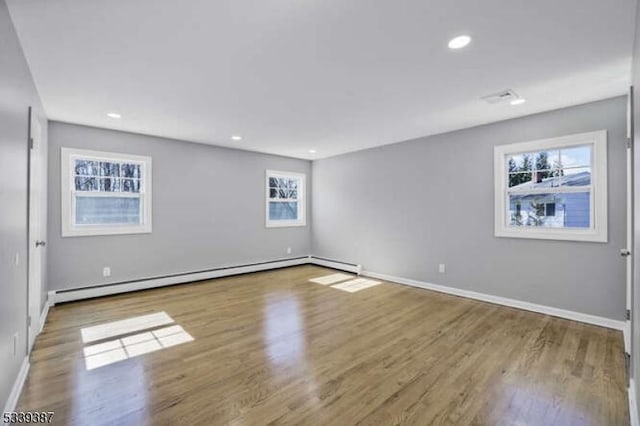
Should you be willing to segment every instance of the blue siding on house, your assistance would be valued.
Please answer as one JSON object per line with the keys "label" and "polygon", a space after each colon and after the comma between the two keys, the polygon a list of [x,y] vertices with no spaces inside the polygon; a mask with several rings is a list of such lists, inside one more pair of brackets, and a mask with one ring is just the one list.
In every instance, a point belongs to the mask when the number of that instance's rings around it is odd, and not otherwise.
{"label": "blue siding on house", "polygon": [[523,226],[536,226],[531,223],[527,224],[527,217],[536,217],[536,211],[535,204],[546,204],[551,203],[555,204],[555,216],[542,216],[544,223],[544,227],[590,228],[590,195],[587,191],[579,193],[549,194],[518,196],[512,197],[510,201],[510,215],[516,214],[517,208],[517,204],[520,204]]}
{"label": "blue siding on house", "polygon": [[575,227],[586,228],[590,227],[590,221],[589,217],[590,211],[590,197],[589,193],[586,192],[582,193],[570,193],[565,195],[565,227]]}

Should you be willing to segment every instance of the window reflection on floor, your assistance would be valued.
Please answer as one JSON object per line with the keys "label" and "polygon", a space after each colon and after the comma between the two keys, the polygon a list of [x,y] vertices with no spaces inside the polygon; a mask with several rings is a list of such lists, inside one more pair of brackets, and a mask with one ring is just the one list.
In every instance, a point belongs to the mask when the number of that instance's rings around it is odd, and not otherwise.
{"label": "window reflection on floor", "polygon": [[179,325],[173,325],[161,328],[155,328],[162,325],[174,323],[173,319],[164,312],[148,315],[86,328],[81,330],[84,342],[93,342],[105,339],[105,336],[111,337],[124,336],[84,347],[83,352],[86,369],[90,370],[156,351],[192,341],[195,339]]}
{"label": "window reflection on floor", "polygon": [[351,275],[338,273],[328,275],[311,279],[309,281],[313,283],[330,286],[330,287],[352,293],[381,284],[381,282],[365,278],[355,278]]}
{"label": "window reflection on floor", "polygon": [[271,296],[266,302],[264,314],[264,341],[267,353],[270,359],[273,363],[278,365],[294,363],[303,359],[305,350],[305,338],[303,318],[300,309],[298,301],[296,297],[288,294],[277,294]]}

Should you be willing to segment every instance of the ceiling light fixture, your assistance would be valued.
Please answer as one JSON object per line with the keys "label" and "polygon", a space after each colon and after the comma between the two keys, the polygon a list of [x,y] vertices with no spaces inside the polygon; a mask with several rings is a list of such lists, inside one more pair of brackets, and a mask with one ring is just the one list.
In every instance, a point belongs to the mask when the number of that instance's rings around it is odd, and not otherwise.
{"label": "ceiling light fixture", "polygon": [[470,43],[471,39],[471,37],[467,35],[461,35],[454,38],[449,41],[448,46],[451,49],[458,49],[462,48],[466,46]]}
{"label": "ceiling light fixture", "polygon": [[515,106],[524,104],[527,101],[523,98],[517,98],[519,99],[515,99],[511,101],[510,100],[510,104]]}
{"label": "ceiling light fixture", "polygon": [[234,135],[230,137],[232,138],[231,139],[235,141],[238,141],[242,140],[242,137],[238,135]]}
{"label": "ceiling light fixture", "polygon": [[309,153],[313,154],[317,152],[315,149],[311,149],[310,148]]}
{"label": "ceiling light fixture", "polygon": [[107,113],[108,118],[119,119],[121,118],[121,114],[113,112]]}

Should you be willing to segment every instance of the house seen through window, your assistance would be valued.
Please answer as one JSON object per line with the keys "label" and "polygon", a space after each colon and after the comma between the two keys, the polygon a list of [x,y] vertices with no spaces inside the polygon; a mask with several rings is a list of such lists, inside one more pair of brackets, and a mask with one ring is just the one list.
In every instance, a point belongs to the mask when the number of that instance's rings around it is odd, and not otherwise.
{"label": "house seen through window", "polygon": [[523,226],[565,228],[590,228],[591,173],[592,145],[584,145],[571,148],[514,154],[508,157],[508,182],[510,226]]}
{"label": "house seen through window", "polygon": [[537,141],[495,146],[496,236],[554,239],[568,239],[590,241],[606,241],[606,132],[600,131]]}

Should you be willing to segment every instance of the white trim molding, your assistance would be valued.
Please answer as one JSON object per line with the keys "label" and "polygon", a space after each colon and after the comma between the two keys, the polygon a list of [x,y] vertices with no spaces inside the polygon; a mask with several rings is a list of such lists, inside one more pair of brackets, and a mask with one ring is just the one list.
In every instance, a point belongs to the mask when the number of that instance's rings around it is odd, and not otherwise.
{"label": "white trim molding", "polygon": [[629,383],[628,392],[630,423],[631,426],[640,426],[640,423],[638,415],[638,408],[636,391],[635,380],[632,378]]}
{"label": "white trim molding", "polygon": [[29,358],[28,356],[23,359],[22,364],[11,390],[10,394],[6,402],[3,412],[11,412],[15,411],[22,389],[27,378],[30,367]]}
{"label": "white trim molding", "polygon": [[435,284],[420,281],[411,279],[383,274],[364,270],[362,275],[387,281],[458,296],[491,303],[520,309],[553,316],[617,330],[624,331],[625,325],[625,321],[621,321],[612,319],[543,305],[497,296]]}
{"label": "white trim molding", "polygon": [[49,291],[49,302],[51,306],[60,303],[129,292],[241,274],[282,268],[301,265],[311,264],[340,270],[391,282],[496,304],[525,310],[618,330],[628,334],[626,322],[612,319],[533,303],[430,283],[416,280],[363,270],[362,265],[314,256],[305,256],[296,258],[276,260],[246,265],[239,265],[219,268],[206,271],[195,272],[117,283],[106,284],[83,288],[76,288],[67,290]]}
{"label": "white trim molding", "polygon": [[49,292],[50,298],[52,304],[105,296],[172,285],[205,280],[222,277],[248,273],[301,265],[309,263],[309,257],[303,257],[268,261],[246,265],[238,265],[218,268],[205,271],[194,272],[177,274],[168,276],[137,280],[125,282],[99,285],[92,287],[80,288],[65,290],[58,290],[54,292]]}
{"label": "white trim molding", "polygon": [[624,324],[623,332],[624,344],[625,351],[627,354],[631,354],[631,322],[629,321],[625,321]]}
{"label": "white trim molding", "polygon": [[[543,239],[598,242],[608,242],[607,203],[607,130],[597,131],[570,135],[534,141],[494,146],[494,217],[495,237]],[[580,146],[592,146],[590,170],[591,174],[591,185],[582,187],[572,186],[527,189],[516,191],[507,187],[508,163],[507,159],[509,155],[555,150],[560,150]],[[509,205],[509,194],[521,194],[525,195],[536,194],[542,195],[551,193],[564,194],[571,192],[586,192],[590,191],[590,227],[586,228],[515,226],[510,226]]]}
{"label": "white trim molding", "polygon": [[39,335],[42,331],[46,322],[50,307],[52,306],[52,298],[55,294],[55,292],[48,292],[48,296],[44,307],[41,314],[39,321],[40,321],[38,329],[38,333]]}
{"label": "white trim molding", "polygon": [[313,256],[309,256],[309,263],[316,265],[330,268],[358,274],[362,273],[362,266],[360,265],[329,259]]}

